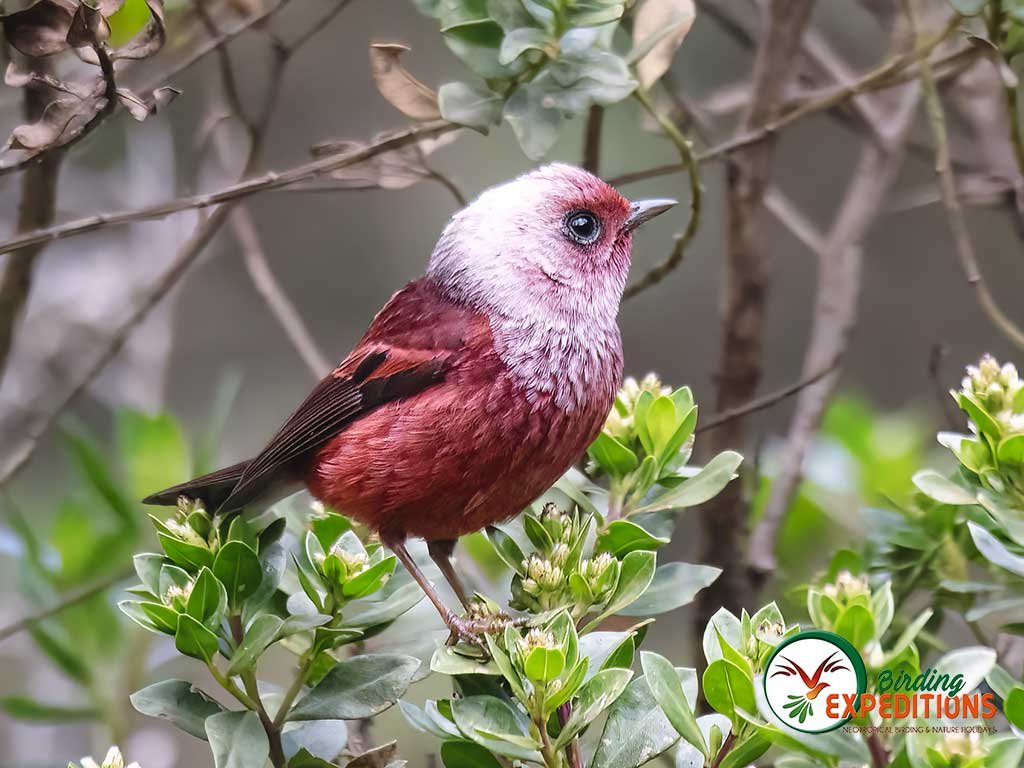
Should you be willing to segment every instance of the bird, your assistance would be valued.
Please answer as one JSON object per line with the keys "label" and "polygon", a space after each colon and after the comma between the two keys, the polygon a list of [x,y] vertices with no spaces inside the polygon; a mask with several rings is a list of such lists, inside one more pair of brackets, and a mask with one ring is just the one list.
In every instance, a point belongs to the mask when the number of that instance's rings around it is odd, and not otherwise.
{"label": "bird", "polygon": [[623,353],[617,317],[630,266],[634,230],[672,207],[676,200],[658,199],[630,202],[608,183],[580,168],[554,162],[486,190],[449,220],[432,252],[425,274],[395,293],[375,317],[351,353],[317,385],[255,457],[147,496],[144,504],[175,505],[183,496],[223,515],[278,499],[305,486],[317,501],[373,529],[422,588],[455,638],[479,640],[480,622],[449,609],[409,553],[406,541],[419,537],[467,612],[472,602],[450,562],[457,538],[515,516],[556,482],[580,458],[602,428],[622,379]]}

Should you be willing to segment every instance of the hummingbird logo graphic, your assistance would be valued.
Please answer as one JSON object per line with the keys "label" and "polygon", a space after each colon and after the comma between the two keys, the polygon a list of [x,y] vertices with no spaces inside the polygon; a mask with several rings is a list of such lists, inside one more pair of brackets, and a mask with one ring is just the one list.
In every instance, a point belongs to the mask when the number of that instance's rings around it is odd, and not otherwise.
{"label": "hummingbird logo graphic", "polygon": [[762,714],[777,726],[804,733],[824,733],[840,727],[849,721],[852,716],[841,710],[836,703],[865,694],[867,687],[866,669],[860,654],[849,641],[838,635],[821,630],[809,630],[789,635],[778,644],[765,665],[762,680],[764,698],[759,703]]}
{"label": "hummingbird logo graphic", "polygon": [[772,676],[789,676],[798,675],[807,689],[803,694],[787,694],[788,703],[784,705],[789,717],[804,723],[808,716],[813,716],[813,702],[823,690],[831,686],[822,680],[822,676],[834,671],[849,670],[848,666],[844,665],[843,659],[835,658],[840,655],[837,650],[820,663],[812,676],[808,674],[798,663],[784,656]]}

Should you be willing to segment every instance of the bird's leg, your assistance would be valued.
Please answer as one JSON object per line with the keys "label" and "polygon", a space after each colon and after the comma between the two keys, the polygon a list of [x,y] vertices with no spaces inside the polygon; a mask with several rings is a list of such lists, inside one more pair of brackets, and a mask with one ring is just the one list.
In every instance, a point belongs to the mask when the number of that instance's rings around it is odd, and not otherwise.
{"label": "bird's leg", "polygon": [[489,627],[487,622],[457,616],[447,607],[407,550],[404,541],[386,543],[419,585],[440,614],[442,619],[451,631],[453,637],[476,645],[481,645],[480,635]]}
{"label": "bird's leg", "polygon": [[455,593],[464,608],[469,611],[471,607],[471,603],[468,593],[452,564],[451,559],[456,544],[456,540],[433,540],[427,542],[428,552]]}

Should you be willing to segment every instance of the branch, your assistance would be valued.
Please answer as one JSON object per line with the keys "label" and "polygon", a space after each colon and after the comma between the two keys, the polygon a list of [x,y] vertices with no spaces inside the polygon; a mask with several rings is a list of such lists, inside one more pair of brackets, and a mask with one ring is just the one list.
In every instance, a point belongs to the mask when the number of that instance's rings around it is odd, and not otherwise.
{"label": "branch", "polygon": [[[824,89],[819,93],[810,97],[795,109],[757,128],[741,132],[738,136],[696,154],[697,162],[702,163],[723,158],[739,150],[759,143],[804,117],[833,107],[855,96],[883,88],[893,87],[903,82],[898,76],[908,67],[929,56],[957,27],[957,21],[952,19],[944,30],[921,44],[911,52],[893,58],[852,83],[838,85]],[[623,174],[608,180],[614,187],[678,172],[685,167],[681,164],[669,164]],[[953,56],[962,57],[965,52],[959,51],[937,63],[947,60]],[[972,47],[967,53],[978,55]]]}
{"label": "branch", "polygon": [[182,211],[208,208],[222,203],[234,201],[262,192],[286,187],[292,184],[321,176],[338,169],[358,163],[385,152],[403,147],[425,138],[434,137],[460,127],[444,121],[432,121],[415,127],[384,140],[350,152],[317,159],[281,172],[270,172],[235,184],[213,193],[188,196],[136,209],[87,217],[52,227],[36,230],[0,243],[0,254],[7,253],[27,246],[69,238],[111,226],[161,218]]}
{"label": "branch", "polygon": [[295,307],[276,280],[262,246],[256,226],[248,209],[240,204],[233,212],[231,218],[232,229],[242,249],[246,269],[257,291],[278,321],[315,380],[321,379],[332,367],[320,350]]}
{"label": "branch", "polygon": [[[939,177],[940,187],[954,244],[964,273],[968,283],[974,290],[981,307],[996,327],[1017,347],[1024,349],[1024,330],[1008,317],[996,301],[982,275],[961,205],[956,192],[956,184],[949,145],[944,112],[936,84],[931,62],[925,57],[919,61],[919,71],[926,107],[935,145],[936,171]],[[918,28],[918,16],[915,0],[906,0],[906,13],[914,35],[920,35]]]}
{"label": "branch", "polygon": [[838,356],[830,363],[812,374],[784,387],[757,398],[743,405],[713,415],[709,419],[694,430],[695,434],[700,434],[712,430],[736,419],[768,409],[789,398],[806,388],[816,383],[835,370],[841,361]]}
{"label": "branch", "polygon": [[[0,284],[0,381],[5,373],[14,338],[14,332],[30,293],[35,262],[44,248],[41,244],[22,249],[11,254],[7,261]],[[30,166],[21,180],[21,196],[19,204],[17,228],[20,233],[51,225],[54,216],[56,199],[56,185],[61,157],[60,153],[51,153]],[[41,118],[49,102],[50,90],[31,87],[24,90],[24,116],[29,123]],[[49,62],[44,59],[36,66],[49,67]]]}
{"label": "branch", "polygon": [[94,584],[76,591],[65,597],[54,605],[23,617],[11,623],[0,628],[0,643],[65,610],[88,600],[93,597],[106,591],[133,574],[134,570],[130,568],[125,571],[114,574]]}
{"label": "branch", "polygon": [[595,175],[599,174],[601,146],[601,138],[605,107],[595,104],[590,107],[586,121],[582,162],[582,167]]}
{"label": "branch", "polygon": [[[878,140],[865,144],[856,170],[823,248],[819,253],[820,263],[811,337],[804,359],[804,372],[816,371],[829,362],[835,367],[844,355],[850,333],[856,321],[862,262],[860,242],[875,219],[902,163],[903,151],[919,95],[918,89],[912,83],[894,96],[896,100],[881,124]],[[773,483],[766,507],[751,539],[748,561],[752,586],[759,587],[776,568],[775,549],[779,531],[799,482],[805,457],[838,379],[837,370],[800,392],[779,471]],[[907,35],[899,29],[893,33],[893,45],[898,47]]]}
{"label": "branch", "polygon": [[681,263],[686,247],[695,235],[699,226],[702,202],[702,192],[700,181],[698,164],[693,154],[691,144],[673,122],[656,110],[645,90],[639,88],[634,94],[641,104],[658,123],[666,135],[674,144],[681,157],[688,176],[690,200],[690,217],[685,230],[681,236],[677,237],[672,251],[665,260],[651,269],[637,281],[625,289],[623,298],[628,299],[659,283]]}
{"label": "branch", "polygon": [[[777,109],[796,68],[797,56],[814,5],[813,0],[771,0],[766,30],[755,57],[749,106],[740,123],[739,137],[759,136],[759,140],[726,142],[731,147],[744,149],[733,154],[727,167],[728,241],[725,268],[725,288],[717,382],[717,410],[723,412],[739,408],[753,400],[761,375],[765,301],[768,283],[766,241],[764,230],[764,196],[769,184],[773,145],[760,140],[771,135],[778,123]],[[712,614],[722,606],[735,611],[748,602],[749,586],[744,572],[734,566],[746,556],[747,512],[740,485],[734,483],[701,510],[699,555],[702,561],[724,568],[723,576],[700,595],[693,626],[698,637]],[[744,418],[735,418],[714,431],[707,448],[712,454],[744,443]]]}

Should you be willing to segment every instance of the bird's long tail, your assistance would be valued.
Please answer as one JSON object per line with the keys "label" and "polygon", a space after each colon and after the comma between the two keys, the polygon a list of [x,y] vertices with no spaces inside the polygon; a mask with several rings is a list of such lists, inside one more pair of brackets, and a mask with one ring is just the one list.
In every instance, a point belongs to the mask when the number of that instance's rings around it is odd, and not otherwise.
{"label": "bird's long tail", "polygon": [[147,496],[141,501],[147,505],[170,506],[175,505],[180,496],[201,500],[207,509],[216,511],[228,497],[238,482],[250,462],[246,460]]}

